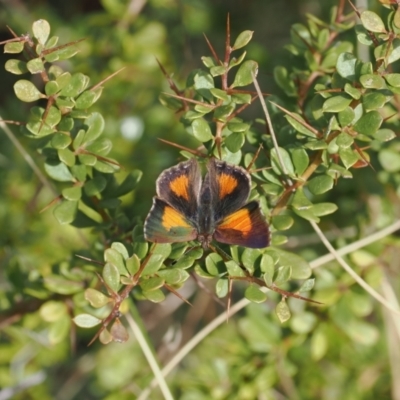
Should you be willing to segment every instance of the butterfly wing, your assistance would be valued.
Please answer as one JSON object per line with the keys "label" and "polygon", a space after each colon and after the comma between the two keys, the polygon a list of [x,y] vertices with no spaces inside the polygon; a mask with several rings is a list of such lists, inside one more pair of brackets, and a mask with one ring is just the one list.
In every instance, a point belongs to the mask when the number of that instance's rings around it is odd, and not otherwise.
{"label": "butterfly wing", "polygon": [[261,211],[257,201],[252,201],[238,210],[226,216],[218,225],[215,230],[213,237],[219,242],[234,245],[238,245],[253,248],[263,248],[268,246],[270,242],[270,232],[269,227]]}
{"label": "butterfly wing", "polygon": [[196,221],[197,217],[198,205],[202,179],[199,165],[195,159],[191,159],[181,163],[162,172],[156,182],[157,195],[161,199],[192,221]]}
{"label": "butterfly wing", "polygon": [[209,162],[208,167],[208,174],[206,175],[201,196],[201,204],[211,201],[213,213],[213,218],[216,223],[220,221],[226,216],[243,207],[246,203],[250,193],[251,178],[248,172],[243,168],[212,158]]}
{"label": "butterfly wing", "polygon": [[158,243],[164,243],[183,242],[196,239],[197,235],[197,230],[192,221],[189,220],[184,214],[170,206],[167,202],[157,197],[153,197],[153,205],[146,219],[144,227],[144,233],[146,240]]}

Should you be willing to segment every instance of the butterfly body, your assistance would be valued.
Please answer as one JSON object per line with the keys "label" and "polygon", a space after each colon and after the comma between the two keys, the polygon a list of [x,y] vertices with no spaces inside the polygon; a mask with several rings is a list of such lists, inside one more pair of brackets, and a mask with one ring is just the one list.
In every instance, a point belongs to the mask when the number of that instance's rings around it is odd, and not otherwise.
{"label": "butterfly body", "polygon": [[157,195],[153,200],[153,205],[145,221],[144,233],[147,240],[158,243],[168,243],[198,240],[204,248],[208,247],[213,239],[221,243],[234,244],[255,248],[261,248],[269,245],[270,237],[269,228],[261,212],[258,202],[254,201],[247,203],[250,192],[251,179],[249,173],[243,168],[212,158],[207,164],[208,172],[203,180],[198,162],[194,159],[183,162],[162,172],[156,183]]}

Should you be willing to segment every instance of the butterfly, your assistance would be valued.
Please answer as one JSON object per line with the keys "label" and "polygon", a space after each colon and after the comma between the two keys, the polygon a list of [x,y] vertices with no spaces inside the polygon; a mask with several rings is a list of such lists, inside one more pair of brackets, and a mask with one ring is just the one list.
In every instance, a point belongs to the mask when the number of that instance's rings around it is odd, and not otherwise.
{"label": "butterfly", "polygon": [[203,180],[200,167],[196,159],[192,158],[162,172],[156,182],[156,188],[157,196],[153,198],[153,204],[145,221],[144,228],[144,234],[147,241],[159,243],[168,243],[198,240],[204,249],[209,247],[214,238],[217,242],[254,248],[262,248],[268,246],[270,242],[270,230],[257,201],[248,201],[251,188],[251,176],[244,168],[211,158],[207,165],[208,171]]}

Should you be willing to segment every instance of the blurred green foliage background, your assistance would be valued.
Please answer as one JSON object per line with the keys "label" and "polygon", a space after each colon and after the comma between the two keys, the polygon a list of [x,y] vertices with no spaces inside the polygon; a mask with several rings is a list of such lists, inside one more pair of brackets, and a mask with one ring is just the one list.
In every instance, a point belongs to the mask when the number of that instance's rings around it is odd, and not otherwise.
{"label": "blurred green foliage background", "polygon": [[[248,57],[259,62],[259,81],[264,93],[280,92],[273,80],[273,68],[290,60],[283,46],[289,42],[291,24],[304,21],[305,12],[326,20],[335,0],[180,0],[26,1],[0,1],[0,41],[10,39],[8,26],[19,35],[30,30],[33,21],[43,18],[50,22],[53,34],[61,37],[63,43],[84,38],[77,56],[64,62],[64,68],[89,75],[93,85],[120,68],[126,68],[105,84],[103,95],[93,108],[104,116],[106,123],[105,136],[113,142],[112,156],[128,171],[138,168],[144,172],[144,177],[134,194],[123,198],[128,215],[145,218],[155,191],[155,181],[160,172],[180,160],[178,150],[158,141],[160,137],[191,148],[199,144],[186,134],[176,115],[159,103],[159,94],[170,89],[157,63],[157,58],[180,87],[190,71],[201,66],[200,56],[210,55],[203,34],[207,36],[221,55],[224,49],[227,13],[230,17],[232,38],[245,29],[254,30],[254,37],[248,48]],[[169,382],[179,399],[300,399],[389,399],[393,394],[389,360],[390,346],[398,344],[384,328],[385,314],[370,315],[374,303],[360,288],[340,293],[340,284],[347,288],[349,278],[336,270],[322,270],[317,272],[321,290],[332,291],[332,307],[307,311],[304,303],[293,301],[290,307],[301,315],[282,327],[273,314],[273,304],[253,305],[213,334],[185,360],[184,368],[178,369]],[[19,304],[27,292],[26,282],[19,280],[22,272],[34,283],[38,269],[50,269],[52,264],[74,259],[74,254],[82,254],[95,237],[92,232],[58,224],[49,210],[39,213],[55,196],[39,185],[32,171],[8,139],[2,134],[0,144],[0,277],[0,313],[15,305],[13,316],[16,324],[22,317],[23,325],[16,327],[8,317],[0,321],[0,399],[134,399],[151,380],[152,375],[136,342],[85,347],[94,333],[79,330],[76,344],[65,341],[51,347],[41,335],[48,328],[40,318],[36,299]],[[155,344],[160,362],[167,360],[176,349],[223,309],[207,291],[199,290],[190,307],[173,298],[160,305],[145,303],[138,305],[144,328]],[[394,213],[370,169],[355,171],[356,179],[339,183],[334,196],[340,205],[335,228],[346,225],[350,215],[360,224],[368,224],[370,215],[374,210],[375,227],[383,227]],[[0,117],[7,120],[24,121],[29,106],[16,99],[13,89],[15,77],[4,71],[0,74]],[[312,258],[322,249],[306,224],[297,224],[293,232],[292,246],[296,249],[305,244],[316,246],[297,251]],[[18,139],[40,164],[33,141],[22,136]],[[390,271],[393,267],[391,260],[398,258],[398,239],[393,237],[393,254],[387,255]],[[250,118],[261,117],[260,106],[256,103],[245,113]],[[21,293],[8,294],[10,281]],[[9,55],[1,54],[0,64],[4,65]],[[158,400],[162,395],[156,391],[149,398]],[[188,295],[194,294],[195,288],[188,285]],[[360,192],[371,197],[364,202]],[[345,244],[345,238],[338,237],[338,243]],[[373,270],[368,280],[375,281]],[[28,289],[35,293],[34,285]]]}

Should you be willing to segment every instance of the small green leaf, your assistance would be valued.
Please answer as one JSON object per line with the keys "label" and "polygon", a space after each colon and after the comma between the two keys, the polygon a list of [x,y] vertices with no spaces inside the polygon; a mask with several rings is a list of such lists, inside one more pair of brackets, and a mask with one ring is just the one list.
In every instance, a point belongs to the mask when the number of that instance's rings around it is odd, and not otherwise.
{"label": "small green leaf", "polygon": [[133,254],[130,258],[126,259],[125,264],[126,264],[126,268],[130,275],[135,275],[138,271],[140,267],[140,261],[139,257],[135,254]]}
{"label": "small green leaf", "polygon": [[364,88],[378,89],[382,89],[386,87],[384,79],[379,75],[375,74],[365,74],[360,77],[360,82]]}
{"label": "small green leaf", "polygon": [[210,275],[215,276],[216,276],[224,272],[224,270],[225,270],[223,261],[220,255],[216,253],[210,253],[206,258],[205,263],[207,271]]}
{"label": "small green leaf", "polygon": [[248,131],[250,127],[250,124],[242,122],[235,122],[235,119],[234,121],[228,122],[228,128],[231,132],[238,133],[243,133]]}
{"label": "small green leaf", "polygon": [[146,292],[156,290],[163,287],[165,283],[165,279],[162,277],[158,276],[154,276],[147,279],[141,279],[140,282],[140,286],[144,292]]}
{"label": "small green leaf", "polygon": [[164,278],[166,283],[170,285],[177,285],[181,284],[187,280],[190,276],[191,275],[187,272],[181,269],[175,267],[175,265],[174,264],[174,269],[163,269],[158,271],[157,273],[160,277]]}
{"label": "small green leaf", "polygon": [[377,131],[374,137],[378,140],[382,142],[390,141],[396,137],[396,135],[394,131],[390,129],[381,129]]}
{"label": "small green leaf", "polygon": [[154,303],[159,303],[165,300],[165,294],[159,289],[150,291],[146,292],[143,292],[143,294],[146,298],[148,300]]}
{"label": "small green leaf", "polygon": [[277,215],[272,218],[272,223],[274,227],[278,230],[282,231],[290,229],[291,226],[293,225],[294,221],[292,217],[288,215]]}
{"label": "small green leaf", "polygon": [[303,188],[299,187],[301,188],[298,188],[292,199],[291,204],[291,205],[294,209],[301,210],[307,209],[311,207],[312,206],[312,202],[308,199],[304,193]]}
{"label": "small green leaf", "polygon": [[347,133],[343,132],[336,137],[336,141],[337,145],[341,148],[349,148],[354,142],[354,138]]}
{"label": "small green leaf", "polygon": [[261,186],[265,193],[272,196],[278,196],[283,193],[283,188],[281,185],[277,185],[272,183],[268,183],[266,184],[262,184]]}
{"label": "small green leaf", "polygon": [[328,215],[334,213],[338,208],[337,204],[331,203],[317,203],[319,204],[314,204],[311,209],[314,215],[319,217],[322,216]]}
{"label": "small green leaf", "polygon": [[231,133],[225,140],[224,142],[228,150],[232,152],[233,153],[235,153],[241,149],[245,142],[245,138],[244,134],[239,132],[234,132],[236,133]]}
{"label": "small green leaf", "polygon": [[339,150],[339,155],[341,160],[346,168],[347,169],[348,169],[356,163],[359,159],[359,157],[357,153],[350,148],[343,148]]}
{"label": "small green leaf", "polygon": [[35,21],[32,26],[32,30],[34,37],[39,40],[38,41],[40,44],[44,46],[49,36],[50,32],[50,26],[48,22],[45,20],[41,19],[36,21]]}
{"label": "small green leaf", "polygon": [[227,93],[226,91],[219,89],[215,88],[213,88],[209,90],[213,95],[215,98],[225,101],[223,102],[228,102],[230,101],[230,97]]}
{"label": "small green leaf", "polygon": [[262,253],[259,249],[246,248],[243,252],[242,255],[241,259],[244,266],[248,271],[252,274],[257,266],[257,262],[258,263]]}
{"label": "small green leaf", "polygon": [[359,88],[355,88],[352,84],[348,83],[346,83],[344,89],[346,93],[350,95],[353,99],[357,100],[360,99],[361,95],[361,91]]}
{"label": "small green leaf", "polygon": [[257,286],[253,284],[251,284],[246,288],[244,296],[250,301],[254,303],[260,303],[264,302],[267,298],[267,295]]}
{"label": "small green leaf", "polygon": [[16,75],[20,75],[25,73],[28,72],[28,69],[25,61],[14,59],[8,59],[5,65],[5,68],[7,71]]}
{"label": "small green leaf", "polygon": [[128,174],[122,183],[118,186],[116,190],[114,189],[112,194],[116,197],[120,197],[134,190],[137,185],[141,179],[143,174],[142,171],[138,170],[134,170],[129,174]]}
{"label": "small green leaf", "polygon": [[229,69],[242,63],[246,55],[246,51],[245,51],[238,57],[232,57],[229,62]]}
{"label": "small green leaf", "polygon": [[120,274],[116,266],[110,263],[106,263],[104,267],[102,272],[102,276],[109,289],[113,291],[115,293],[117,293],[120,286]]}
{"label": "small green leaf", "polygon": [[378,92],[373,92],[365,94],[362,98],[362,103],[364,107],[365,110],[374,110],[382,108],[389,99],[383,94]]}
{"label": "small green leaf", "polygon": [[89,78],[85,75],[81,73],[76,73],[71,76],[71,77],[68,82],[59,93],[60,96],[72,97],[76,97],[85,90],[89,83]]}
{"label": "small green leaf", "polygon": [[274,68],[274,78],[279,87],[289,96],[296,96],[297,92],[297,89],[291,76],[288,75],[288,72],[286,68],[282,66],[279,66]]}
{"label": "small green leaf", "polygon": [[340,54],[337,60],[336,67],[336,69],[339,75],[344,78],[350,81],[354,80],[356,76],[356,72],[357,58],[351,53],[345,53],[347,52]]}
{"label": "small green leaf", "polygon": [[392,86],[398,88],[400,87],[400,74],[398,73],[393,73],[391,74],[387,74],[383,76],[387,83]]}
{"label": "small green leaf", "polygon": [[103,88],[100,87],[96,89],[84,91],[76,100],[76,109],[80,110],[85,109],[87,109],[93,105],[98,99],[101,95]]}
{"label": "small green leaf", "polygon": [[115,249],[113,248],[109,248],[105,250],[104,255],[104,259],[106,263],[109,263],[117,267],[118,271],[120,275],[127,275],[127,271],[125,267],[125,264],[123,255]]}
{"label": "small green leaf", "polygon": [[60,161],[69,167],[72,167],[75,163],[75,155],[72,151],[67,148],[62,148],[64,149],[60,149],[57,151]]}
{"label": "small green leaf", "polygon": [[73,182],[74,178],[71,174],[67,166],[63,163],[53,164],[49,164],[47,161],[44,166],[47,173],[51,178],[57,181],[62,182]]}
{"label": "small green leaf", "polygon": [[274,284],[278,286],[279,286],[286,282],[291,278],[292,272],[292,267],[288,265],[286,265],[278,268],[277,275],[274,281]]}
{"label": "small green leaf", "polygon": [[350,125],[353,121],[355,117],[355,115],[354,110],[350,107],[346,107],[346,108],[338,113],[338,120],[341,127],[344,127]]}
{"label": "small green leaf", "polygon": [[73,186],[73,187],[64,188],[62,191],[63,198],[70,201],[77,201],[81,199],[82,195],[82,191],[81,187],[77,186]]}
{"label": "small green leaf", "polygon": [[5,44],[4,49],[4,53],[17,54],[22,52],[24,48],[24,44],[21,40],[21,42],[10,42]]}
{"label": "small green leaf", "polygon": [[210,68],[210,74],[214,77],[224,75],[222,74],[226,73],[227,68],[223,66],[215,66]]}
{"label": "small green leaf", "polygon": [[97,155],[105,156],[109,153],[112,148],[112,142],[108,139],[97,139],[86,146],[86,150]]}
{"label": "small green leaf", "polygon": [[51,143],[51,144],[54,148],[59,149],[63,149],[67,147],[71,144],[72,140],[71,136],[68,135],[63,133],[57,132],[52,136]]}
{"label": "small green leaf", "polygon": [[224,278],[220,278],[222,279],[218,279],[216,283],[216,294],[218,298],[223,298],[228,294],[229,288],[229,283],[228,279]]}
{"label": "small green leaf", "polygon": [[251,104],[252,100],[252,98],[250,94],[244,93],[236,93],[231,95],[232,101],[233,102],[236,104]]}
{"label": "small green leaf", "polygon": [[16,95],[19,100],[26,102],[33,102],[45,97],[36,87],[33,83],[27,80],[18,80],[14,85],[14,90]]}
{"label": "small green leaf", "polygon": [[43,72],[45,69],[43,62],[41,58],[34,58],[36,59],[32,59],[27,62],[26,65],[27,68],[31,74],[35,74]]}
{"label": "small green leaf", "polygon": [[73,318],[73,320],[77,326],[84,328],[91,328],[100,324],[101,320],[91,315],[87,314],[79,314]]}
{"label": "small green leaf", "polygon": [[76,216],[78,209],[78,201],[74,201],[64,200],[54,208],[53,213],[53,214],[60,224],[69,224],[73,222]]}
{"label": "small green leaf", "polygon": [[302,123],[298,121],[304,119],[299,115],[295,114],[297,118],[296,119],[289,115],[285,115],[285,117],[289,123],[291,124],[296,131],[304,135],[315,138],[317,134],[310,129],[306,127],[307,123],[305,121],[302,125]]}
{"label": "small green leaf", "polygon": [[317,223],[321,222],[320,221],[320,219],[316,216],[312,210],[311,206],[309,209],[295,209],[293,210],[295,214],[296,214],[302,218],[307,220],[309,221],[313,221]]}
{"label": "small green leaf", "polygon": [[271,245],[274,246],[281,246],[288,242],[288,237],[285,235],[278,234],[274,234],[272,237],[271,241]]}
{"label": "small green leaf", "polygon": [[372,32],[379,33],[385,33],[386,29],[384,24],[381,18],[375,13],[371,11],[367,10],[361,13],[360,18],[363,25],[366,29]]}
{"label": "small green leaf", "polygon": [[95,112],[90,115],[90,116],[84,123],[88,126],[88,130],[87,130],[83,140],[84,143],[92,142],[100,136],[104,129],[105,124],[103,116],[99,113]]}
{"label": "small green leaf", "polygon": [[214,138],[213,137],[213,136],[209,125],[204,118],[198,118],[193,121],[191,125],[194,137],[200,141],[201,142],[206,142]]}
{"label": "small green leaf", "polygon": [[85,165],[77,164],[73,166],[70,168],[72,174],[78,181],[83,182],[87,179],[86,178],[87,169]]}
{"label": "small green leaf", "polygon": [[151,275],[155,273],[161,268],[166,257],[164,255],[160,254],[155,254],[153,253],[149,259],[142,273],[142,277],[147,275]]}
{"label": "small green leaf", "polygon": [[87,196],[96,196],[100,194],[105,188],[107,184],[107,181],[103,176],[99,175],[100,176],[96,176],[92,179],[85,182],[84,186],[84,190]]}
{"label": "small green leaf", "polygon": [[238,264],[236,261],[231,260],[224,263],[228,272],[229,276],[234,277],[245,277],[245,274],[243,270]]}
{"label": "small green leaf", "polygon": [[277,248],[269,248],[269,254],[275,258],[273,259],[279,259],[280,265],[285,266],[290,266],[292,270],[291,275],[291,279],[308,279],[311,275],[311,269],[308,262],[300,256],[294,253]]}
{"label": "small green leaf", "polygon": [[315,177],[308,181],[308,182],[307,186],[311,193],[315,195],[319,195],[324,193],[332,189],[334,182],[334,181],[331,176],[325,175],[321,175]]}
{"label": "small green leaf", "polygon": [[299,290],[299,292],[307,292],[311,290],[314,286],[315,282],[315,278],[310,278],[312,279],[307,279],[302,285]]}
{"label": "small green leaf", "polygon": [[374,136],[377,131],[383,122],[383,118],[378,111],[370,111],[362,116],[355,124],[352,128],[357,132],[369,136]]}
{"label": "small green leaf", "polygon": [[[271,149],[270,156],[271,154],[271,161],[272,167],[275,173],[279,175],[286,173],[292,176],[294,175],[294,167],[290,156],[287,150],[281,147],[278,147],[278,152],[279,150],[280,157],[278,157],[278,154],[275,148]],[[281,162],[282,160],[283,165],[282,167]]]}
{"label": "small green leaf", "polygon": [[95,155],[87,154],[80,154],[78,157],[78,158],[80,162],[81,163],[88,166],[93,166],[96,164],[97,160],[96,156]]}
{"label": "small green leaf", "polygon": [[145,239],[143,235],[141,235],[133,237],[133,244],[132,242],[133,253],[137,255],[139,259],[142,259],[147,255],[148,249],[149,244],[148,243]]}
{"label": "small green leaf", "polygon": [[236,50],[241,48],[245,46],[249,43],[252,38],[254,32],[249,30],[247,30],[242,32],[241,32],[235,41],[233,46],[232,49],[232,50]]}
{"label": "small green leaf", "polygon": [[124,260],[126,260],[129,258],[129,254],[127,249],[123,243],[117,242],[113,242],[111,246],[111,248],[115,250],[121,254]]}
{"label": "small green leaf", "polygon": [[323,111],[326,112],[338,112],[342,111],[347,108],[352,101],[353,100],[350,96],[343,94],[339,94],[341,95],[335,95],[327,99],[323,104]]}
{"label": "small green leaf", "polygon": [[220,106],[215,109],[214,114],[214,118],[221,121],[226,121],[229,116],[234,112],[236,106],[234,103],[230,103],[230,104]]}
{"label": "small green leaf", "polygon": [[252,83],[253,81],[253,75],[256,76],[257,74],[258,69],[258,65],[255,61],[249,60],[243,63],[239,68],[234,79],[234,81],[231,86],[231,88],[238,87],[246,86]]}
{"label": "small green leaf", "polygon": [[92,307],[96,308],[100,308],[104,306],[110,302],[111,298],[108,297],[99,291],[92,288],[89,288],[85,290],[85,295],[84,293],[85,298],[90,304]]}
{"label": "small green leaf", "polygon": [[275,266],[274,259],[268,254],[263,254],[261,260],[260,264],[260,268],[263,273],[263,278],[267,286],[270,287],[272,286],[275,269],[274,264]]}
{"label": "small green leaf", "polygon": [[285,300],[283,299],[278,303],[275,309],[276,314],[281,323],[283,323],[289,320],[291,316],[291,314],[288,306]]}
{"label": "small green leaf", "polygon": [[214,67],[215,65],[214,59],[211,57],[202,56],[201,59],[204,65],[208,68]]}
{"label": "small green leaf", "polygon": [[307,152],[302,148],[297,148],[293,149],[290,149],[289,151],[291,155],[294,168],[295,172],[298,176],[300,176],[304,173],[307,168],[309,164],[309,158]]}

